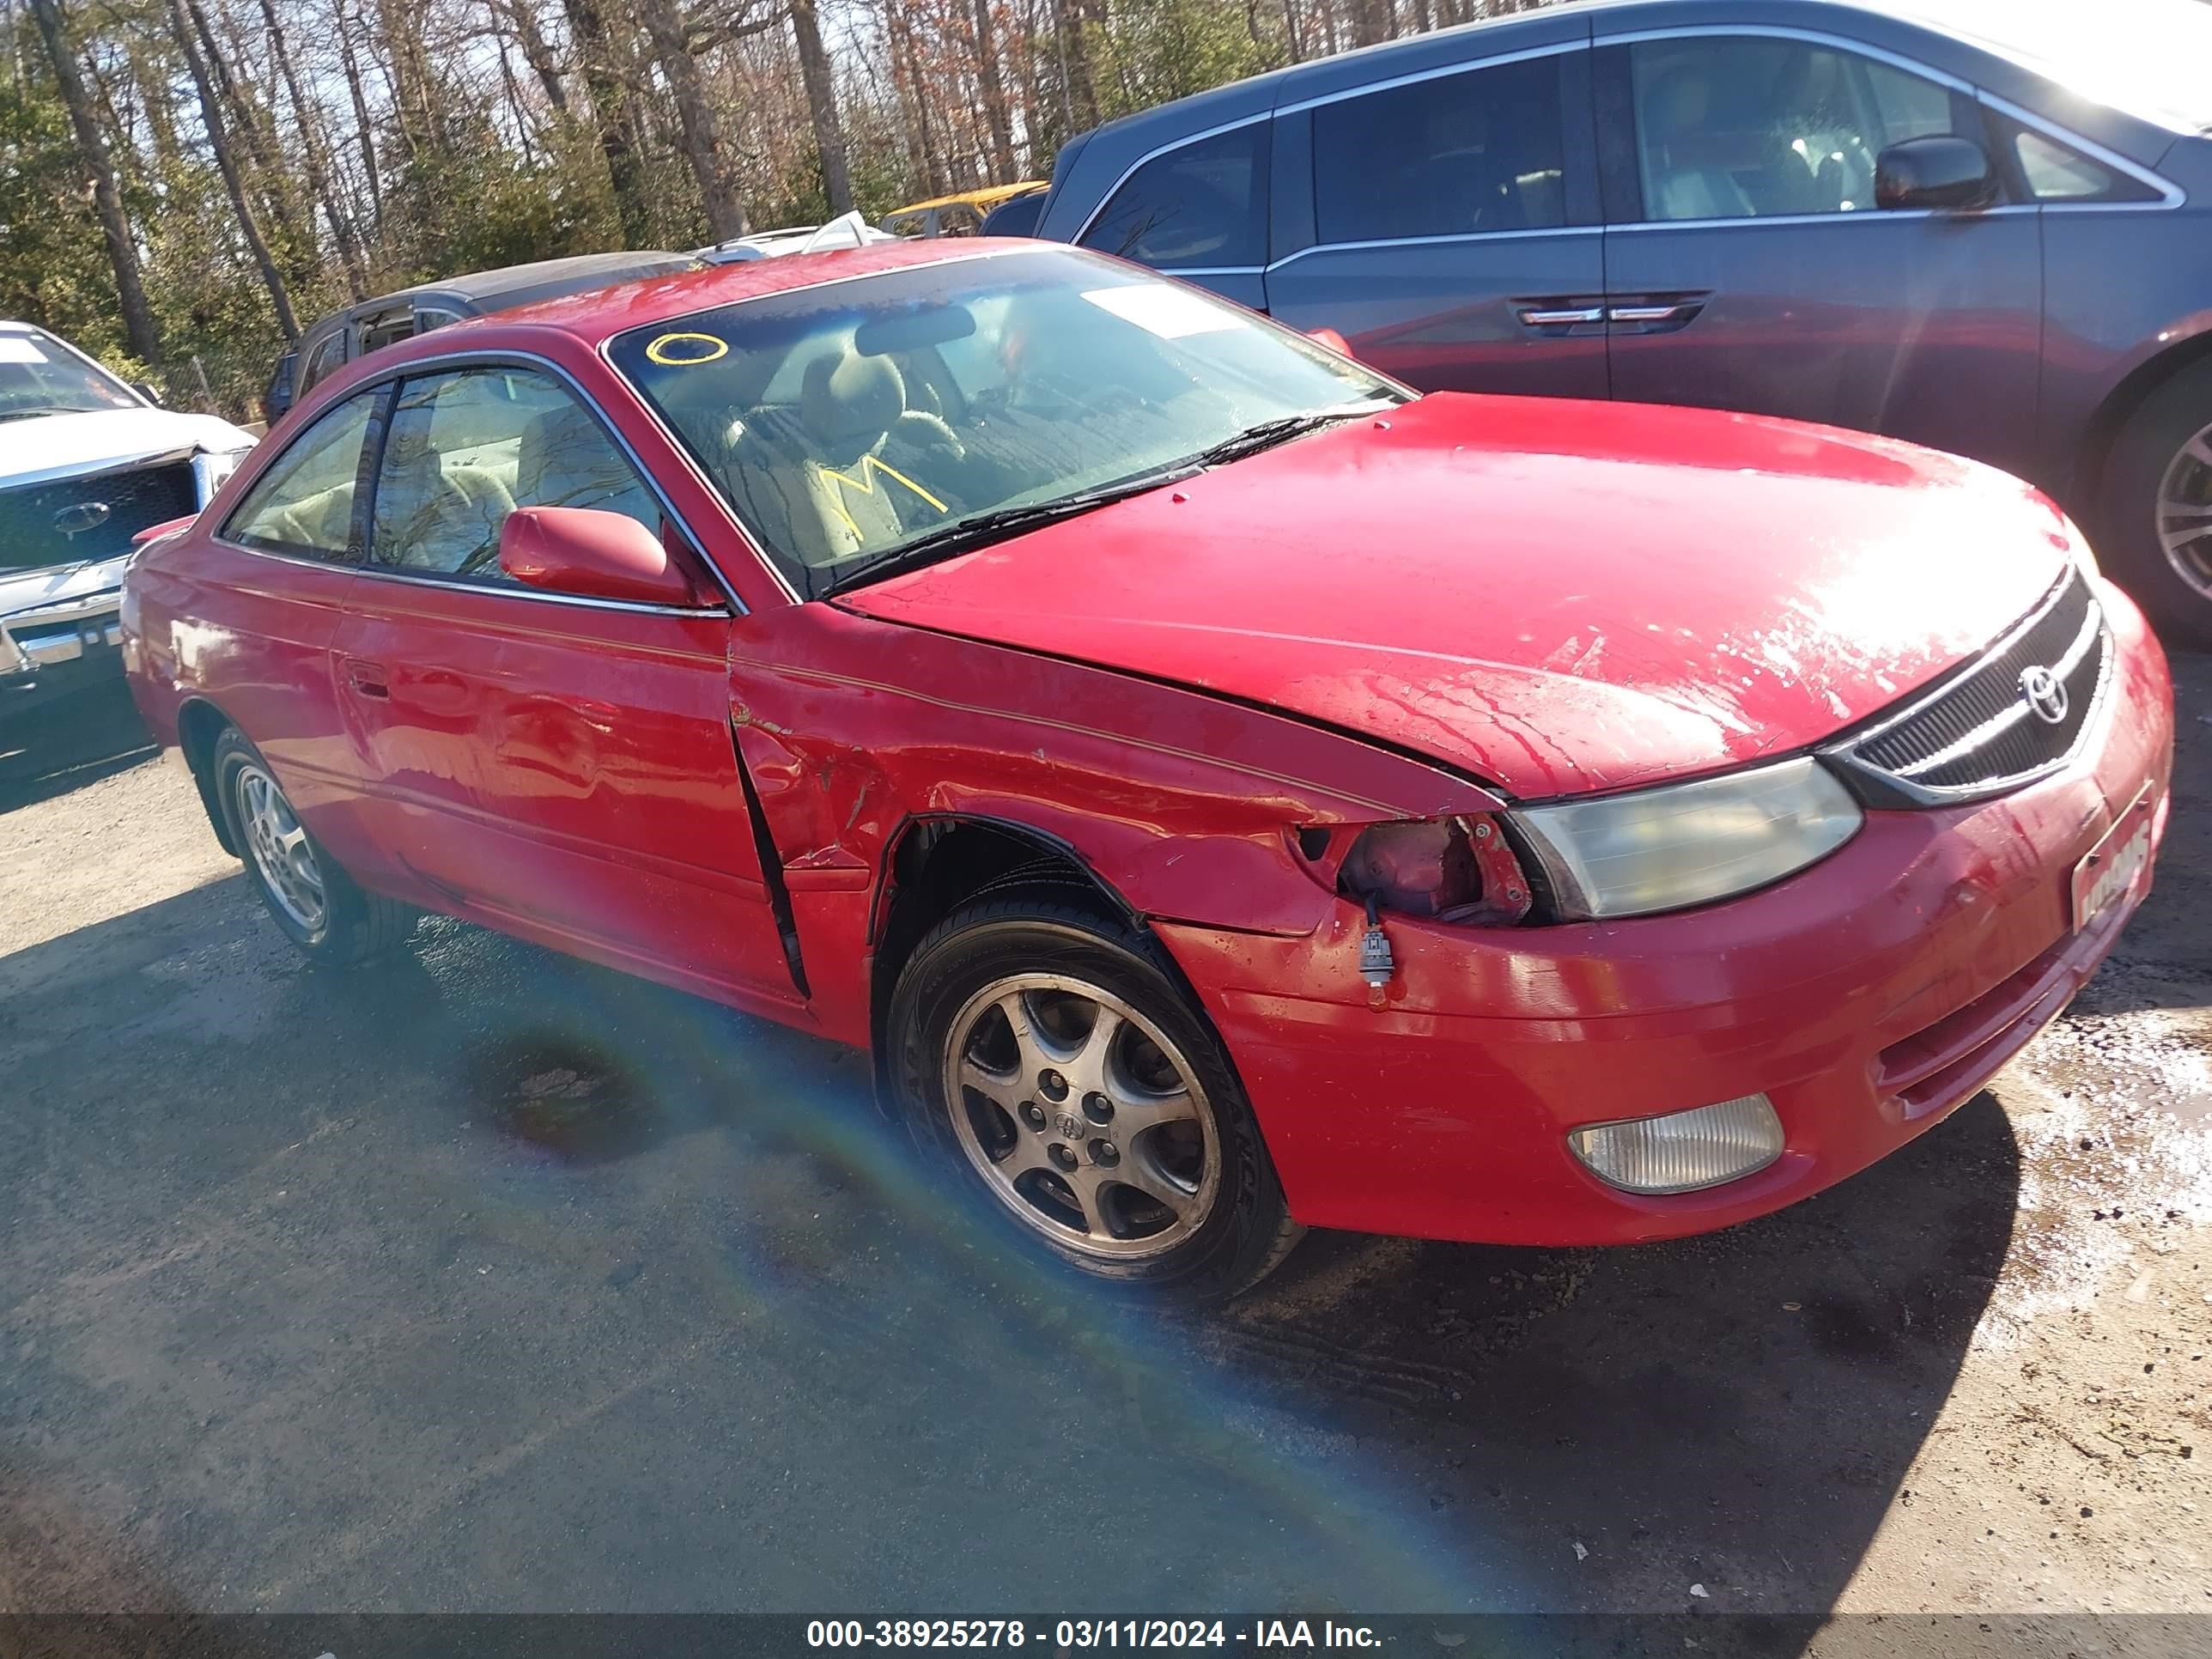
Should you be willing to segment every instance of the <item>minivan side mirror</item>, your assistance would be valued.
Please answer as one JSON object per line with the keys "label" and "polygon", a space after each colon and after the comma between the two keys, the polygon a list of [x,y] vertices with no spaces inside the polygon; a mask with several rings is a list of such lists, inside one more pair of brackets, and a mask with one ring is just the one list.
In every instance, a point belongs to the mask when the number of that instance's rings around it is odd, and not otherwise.
{"label": "minivan side mirror", "polygon": [[498,561],[503,572],[525,585],[573,596],[686,607],[698,606],[701,599],[690,576],[670,556],[659,536],[628,515],[599,509],[524,506],[509,513],[501,528]]}
{"label": "minivan side mirror", "polygon": [[1997,199],[1997,185],[1984,151],[1972,140],[1951,135],[1930,134],[1899,141],[1883,149],[1876,159],[1875,187],[1875,204],[1880,209],[1977,210],[1990,206]]}

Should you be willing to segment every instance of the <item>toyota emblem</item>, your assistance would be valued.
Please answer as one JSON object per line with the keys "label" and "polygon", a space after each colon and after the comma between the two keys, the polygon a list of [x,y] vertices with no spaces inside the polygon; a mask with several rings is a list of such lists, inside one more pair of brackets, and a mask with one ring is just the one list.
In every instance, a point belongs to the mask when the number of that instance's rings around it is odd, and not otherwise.
{"label": "toyota emblem", "polygon": [[108,503],[97,501],[88,501],[71,504],[55,512],[52,520],[54,527],[64,538],[71,539],[105,523],[112,514]]}
{"label": "toyota emblem", "polygon": [[1074,1141],[1082,1139],[1085,1132],[1084,1121],[1070,1111],[1062,1110],[1054,1114],[1052,1121],[1054,1130],[1066,1139]]}
{"label": "toyota emblem", "polygon": [[2057,725],[2065,720],[2070,707],[2067,687],[2048,667],[2033,665],[2021,672],[2020,687],[2032,713],[2048,724]]}

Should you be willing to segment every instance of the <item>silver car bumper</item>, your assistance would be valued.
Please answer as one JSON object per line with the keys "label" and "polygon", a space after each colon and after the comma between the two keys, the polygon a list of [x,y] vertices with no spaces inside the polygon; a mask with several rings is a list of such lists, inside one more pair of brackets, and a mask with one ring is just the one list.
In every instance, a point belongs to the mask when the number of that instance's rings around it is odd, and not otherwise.
{"label": "silver car bumper", "polygon": [[120,590],[112,589],[0,617],[0,681],[14,676],[31,677],[43,670],[80,660],[89,652],[120,646]]}

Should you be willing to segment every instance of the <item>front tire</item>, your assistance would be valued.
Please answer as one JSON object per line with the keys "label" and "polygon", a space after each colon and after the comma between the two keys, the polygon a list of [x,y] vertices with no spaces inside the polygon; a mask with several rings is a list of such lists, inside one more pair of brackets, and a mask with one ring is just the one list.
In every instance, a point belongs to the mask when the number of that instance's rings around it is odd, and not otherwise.
{"label": "front tire", "polygon": [[2114,577],[2174,635],[2200,647],[2212,647],[2212,361],[2185,369],[2156,389],[2134,413],[2118,435],[2104,481],[2099,550]]}
{"label": "front tire", "polygon": [[888,1015],[889,1081],[916,1141],[1025,1242],[1095,1279],[1195,1303],[1218,1302],[1254,1284],[1283,1261],[1303,1231],[1291,1218],[1258,1127],[1221,1043],[1155,943],[1134,928],[1042,888],[995,896],[958,910],[921,942],[901,971]]}
{"label": "front tire", "polygon": [[334,965],[349,965],[370,960],[398,945],[411,930],[416,915],[405,907],[362,890],[303,827],[266,762],[235,727],[225,729],[215,744],[209,763],[234,846],[240,848],[249,878],[277,927],[309,959]]}

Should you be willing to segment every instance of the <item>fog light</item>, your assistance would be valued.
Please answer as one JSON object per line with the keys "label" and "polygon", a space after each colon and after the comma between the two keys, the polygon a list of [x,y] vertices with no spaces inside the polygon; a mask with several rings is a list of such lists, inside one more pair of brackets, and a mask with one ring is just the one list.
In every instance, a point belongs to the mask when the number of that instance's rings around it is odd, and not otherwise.
{"label": "fog light", "polygon": [[1567,1139],[1576,1155],[1597,1177],[1622,1190],[1650,1194],[1680,1194],[1711,1187],[1747,1176],[1771,1163],[1783,1152],[1784,1133],[1767,1097],[1758,1092],[1720,1103],[1660,1116],[1592,1126],[1572,1131]]}

